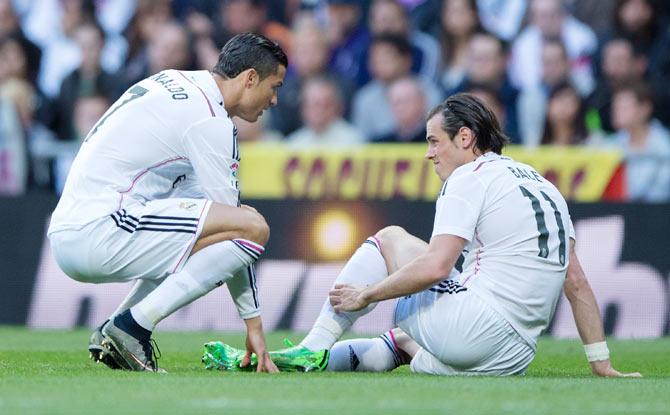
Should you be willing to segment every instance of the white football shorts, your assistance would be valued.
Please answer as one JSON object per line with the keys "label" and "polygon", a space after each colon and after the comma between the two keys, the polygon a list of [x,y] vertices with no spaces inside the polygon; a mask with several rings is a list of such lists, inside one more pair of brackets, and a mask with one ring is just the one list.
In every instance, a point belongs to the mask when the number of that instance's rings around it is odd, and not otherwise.
{"label": "white football shorts", "polygon": [[150,201],[143,205],[138,203],[127,207],[95,221],[78,230],[66,230],[57,232],[50,235],[51,248],[56,261],[63,271],[72,278],[79,281],[97,283],[120,282],[138,279],[161,279],[172,273],[177,272],[182,268],[202,230],[211,202],[204,199],[195,199],[175,198]]}
{"label": "white football shorts", "polygon": [[411,361],[411,368],[413,372],[441,375],[495,375],[499,376],[523,374],[535,356],[535,350],[524,341],[506,320],[486,304],[476,293],[449,280],[429,289],[401,299],[397,303],[395,315],[396,324],[422,347]]}

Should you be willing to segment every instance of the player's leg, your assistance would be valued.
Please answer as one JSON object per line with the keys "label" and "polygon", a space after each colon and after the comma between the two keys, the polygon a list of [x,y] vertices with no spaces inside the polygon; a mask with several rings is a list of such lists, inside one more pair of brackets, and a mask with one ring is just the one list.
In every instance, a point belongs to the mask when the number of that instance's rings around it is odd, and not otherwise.
{"label": "player's leg", "polygon": [[118,352],[127,368],[134,370],[155,370],[155,364],[152,360],[153,354],[150,344],[150,336],[156,324],[177,310],[221,285],[234,276],[236,272],[252,265],[264,250],[263,245],[267,240],[269,231],[265,220],[253,209],[212,204],[198,238],[191,246],[195,253],[187,252],[183,254],[187,259],[181,269],[167,277],[165,281],[135,305],[119,315],[103,329],[103,333]]}
{"label": "player's leg", "polygon": [[102,329],[119,314],[133,306],[143,299],[161,283],[165,279],[150,280],[152,279],[142,279],[136,281],[132,289],[115,311],[98,327],[94,330],[89,339],[89,346],[90,358],[96,362],[102,362],[113,369],[117,369],[121,368],[115,361],[106,348],[102,344],[104,337],[102,333]]}
{"label": "player's leg", "polygon": [[463,374],[468,375],[510,375],[524,372],[534,357],[534,350],[519,335],[505,319],[469,288],[460,286],[454,281],[443,290],[427,290],[399,300],[396,310],[396,321],[400,329],[420,347],[414,351],[411,363],[412,371],[420,373],[447,375]]}
{"label": "player's leg", "polygon": [[409,342],[418,347],[401,329],[396,328],[374,338],[362,338],[339,341],[334,344],[330,351],[330,355],[326,371],[344,371],[377,372],[390,371],[401,365],[409,363],[412,357],[401,349],[401,344],[411,350]]}
{"label": "player's leg", "polygon": [[[377,283],[425,251],[427,243],[408,233],[400,227],[390,226],[379,231],[372,237],[367,239],[348,261],[336,279],[335,283],[350,283],[356,285],[369,285]],[[326,298],[319,316],[308,334],[299,345],[313,351],[331,348],[339,338],[358,318],[372,310],[376,304],[372,304],[360,311],[336,313],[328,300]]]}

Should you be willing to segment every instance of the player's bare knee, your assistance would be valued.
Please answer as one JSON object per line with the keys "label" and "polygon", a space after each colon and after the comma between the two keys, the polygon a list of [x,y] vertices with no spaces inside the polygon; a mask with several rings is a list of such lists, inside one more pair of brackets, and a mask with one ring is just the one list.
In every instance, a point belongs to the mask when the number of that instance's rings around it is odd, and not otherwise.
{"label": "player's bare knee", "polygon": [[392,225],[394,226],[388,226],[382,229],[375,234],[375,236],[380,242],[383,248],[384,246],[390,247],[394,245],[396,241],[402,238],[408,234],[403,227]]}
{"label": "player's bare knee", "polygon": [[256,212],[248,222],[244,230],[244,238],[252,241],[261,245],[265,245],[269,238],[270,229],[264,217]]}

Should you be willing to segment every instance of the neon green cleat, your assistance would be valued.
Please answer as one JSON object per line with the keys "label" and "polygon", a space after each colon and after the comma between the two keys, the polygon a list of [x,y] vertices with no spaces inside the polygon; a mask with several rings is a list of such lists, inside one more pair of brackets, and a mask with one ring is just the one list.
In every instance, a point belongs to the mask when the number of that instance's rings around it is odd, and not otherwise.
{"label": "neon green cleat", "polygon": [[205,344],[203,351],[203,356],[201,360],[205,365],[205,369],[215,369],[231,371],[251,371],[255,370],[256,360],[255,355],[252,355],[251,363],[245,367],[241,367],[242,360],[246,353],[244,350],[235,348],[219,341],[213,341]]}
{"label": "neon green cleat", "polygon": [[[327,365],[329,356],[329,350],[324,350],[313,352],[306,348],[301,346],[294,346],[287,338],[283,341],[288,348],[269,352],[270,357],[281,372],[313,372],[324,371]],[[205,343],[204,347],[202,361],[205,365],[205,369],[216,369],[230,371],[252,371],[256,370],[257,362],[256,354],[252,355],[250,364],[246,367],[241,367],[242,360],[246,352],[228,345],[219,341]]]}
{"label": "neon green cleat", "polygon": [[325,370],[329,359],[329,350],[326,349],[314,352],[302,346],[295,346],[286,338],[284,342],[287,348],[276,351],[269,351],[270,357],[280,371],[289,372],[317,372]]}

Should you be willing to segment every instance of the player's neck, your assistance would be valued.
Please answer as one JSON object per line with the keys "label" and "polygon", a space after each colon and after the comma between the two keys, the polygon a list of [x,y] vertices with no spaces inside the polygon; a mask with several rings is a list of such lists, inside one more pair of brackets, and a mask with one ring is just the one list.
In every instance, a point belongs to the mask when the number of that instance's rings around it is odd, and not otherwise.
{"label": "player's neck", "polygon": [[237,116],[237,107],[240,100],[242,91],[239,87],[239,83],[236,78],[230,79],[218,74],[212,72],[213,78],[223,98],[223,102],[224,108],[230,117]]}

